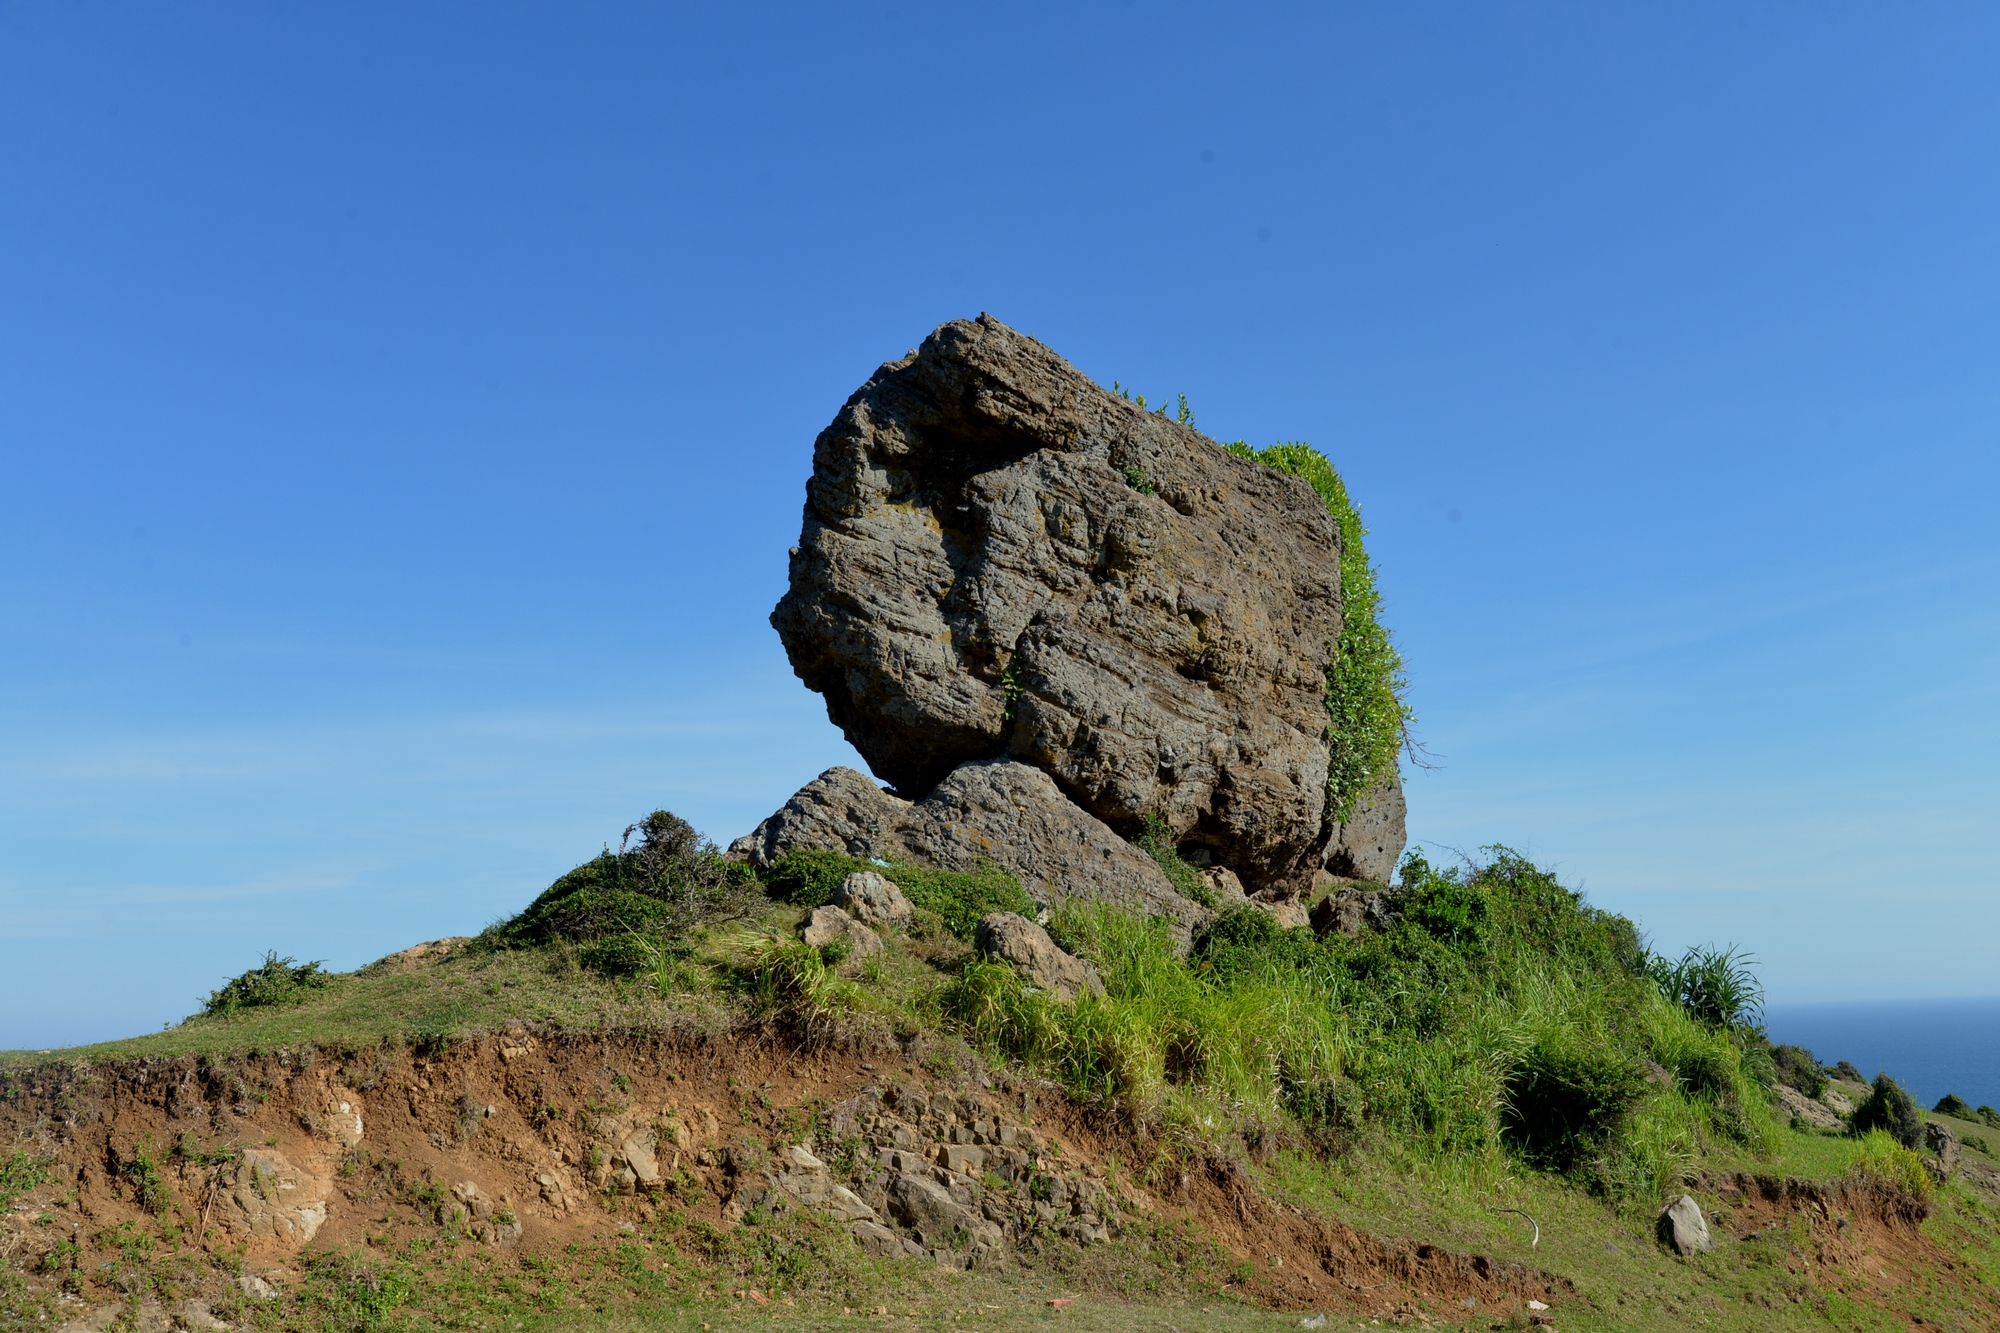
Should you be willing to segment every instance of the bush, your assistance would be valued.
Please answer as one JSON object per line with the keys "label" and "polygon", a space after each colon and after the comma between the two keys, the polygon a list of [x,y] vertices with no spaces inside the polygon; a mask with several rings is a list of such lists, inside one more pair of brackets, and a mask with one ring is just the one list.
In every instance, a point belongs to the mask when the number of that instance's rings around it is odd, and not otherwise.
{"label": "bush", "polygon": [[1974,1119],[1976,1114],[1969,1105],[1956,1095],[1947,1093],[1933,1108],[1933,1113],[1964,1119]]}
{"label": "bush", "polygon": [[[626,829],[618,853],[606,852],[562,876],[520,914],[488,933],[494,943],[536,945],[562,941],[578,944],[583,965],[611,974],[626,974],[657,966],[664,952],[683,945],[695,927],[748,917],[764,900],[753,872],[745,865],[728,862],[686,822],[666,811],[657,811]],[[640,837],[636,847],[628,847],[635,832]]]}
{"label": "bush", "polygon": [[2000,1111],[1988,1105],[1981,1104],[1977,1109],[1976,1114],[1980,1121],[1993,1128],[2000,1129]]}
{"label": "bush", "polygon": [[1769,1053],[1778,1081],[1812,1098],[1820,1097],[1827,1087],[1828,1079],[1809,1050],[1795,1045],[1782,1044],[1773,1047]]}
{"label": "bush", "polygon": [[1914,1150],[1923,1143],[1924,1120],[1913,1097],[1885,1073],[1879,1073],[1869,1094],[1856,1109],[1852,1118],[1852,1131],[1863,1136],[1877,1129],[1887,1134],[1905,1147]]}
{"label": "bush", "polygon": [[954,935],[969,940],[980,917],[992,912],[1007,910],[1033,919],[1039,910],[1015,877],[989,863],[969,872],[948,871],[909,863],[882,864],[830,852],[801,850],[785,854],[766,873],[764,881],[773,895],[807,908],[825,905],[846,875],[860,871],[875,871],[897,885],[916,908],[936,914]]}
{"label": "bush", "polygon": [[1338,526],[1343,619],[1334,657],[1325,670],[1331,761],[1327,783],[1327,805],[1332,818],[1345,821],[1360,796],[1394,775],[1413,714],[1406,700],[1407,682],[1403,661],[1380,620],[1380,596],[1363,541],[1366,531],[1337,471],[1322,453],[1303,443],[1279,443],[1258,451],[1241,441],[1223,446],[1234,454],[1307,481],[1319,495]]}
{"label": "bush", "polygon": [[287,1005],[302,1002],[313,993],[332,985],[333,975],[323,971],[323,962],[296,963],[291,957],[279,958],[275,951],[269,951],[262,964],[230,981],[221,989],[211,993],[203,1003],[202,1016],[223,1016],[246,1008]]}
{"label": "bush", "polygon": [[1508,1076],[1502,1131],[1530,1163],[1559,1171],[1573,1171],[1604,1145],[1646,1089],[1644,1072],[1630,1053],[1600,1033],[1568,1028],[1544,1034],[1525,1052]]}
{"label": "bush", "polygon": [[1858,1069],[1848,1061],[1843,1059],[1833,1069],[1834,1074],[1846,1081],[1858,1083],[1863,1083],[1867,1081]]}

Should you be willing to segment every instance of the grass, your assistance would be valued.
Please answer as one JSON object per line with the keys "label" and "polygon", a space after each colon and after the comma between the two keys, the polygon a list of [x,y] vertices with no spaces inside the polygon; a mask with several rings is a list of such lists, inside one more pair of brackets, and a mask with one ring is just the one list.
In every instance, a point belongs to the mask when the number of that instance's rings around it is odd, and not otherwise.
{"label": "grass", "polygon": [[[1395,926],[1351,940],[1283,929],[1254,909],[1225,914],[1179,957],[1164,925],[1108,910],[1070,909],[1051,924],[1057,939],[1098,964],[1107,992],[1065,1006],[1025,987],[1009,966],[975,957],[962,936],[1012,882],[989,874],[900,876],[921,906],[914,929],[865,962],[832,960],[798,942],[793,927],[856,863],[840,857],[793,859],[726,920],[683,927],[672,965],[613,973],[568,939],[510,949],[498,930],[441,961],[324,975],[278,1004],[242,1004],[148,1036],[60,1053],[60,1060],[434,1042],[527,1018],[579,1030],[777,1022],[808,1042],[858,1027],[959,1036],[995,1060],[1020,1063],[1120,1109],[1148,1148],[1128,1164],[1142,1176],[1195,1153],[1236,1157],[1280,1199],[1382,1234],[1408,1236],[1561,1272],[1579,1285],[1565,1329],[1873,1327],[1879,1312],[1809,1283],[1765,1249],[1725,1240],[1714,1255],[1682,1262],[1650,1238],[1657,1207],[1708,1169],[1825,1179],[1857,1172],[1917,1195],[1933,1188],[1916,1155],[1883,1133],[1860,1137],[1797,1133],[1774,1118],[1761,1081],[1778,1068],[1712,1003],[1714,989],[1663,988],[1631,922],[1596,910],[1525,859],[1497,848],[1489,862],[1441,871],[1411,860]],[[397,1249],[319,1258],[284,1302],[236,1310],[253,1328],[639,1328],[782,1321],[1002,1329],[1061,1322],[1173,1322],[1204,1306],[1203,1327],[1275,1328],[1272,1317],[1236,1305],[1216,1254],[1184,1238],[1144,1235],[1052,1260],[1032,1280],[1038,1290],[1095,1292],[1091,1313],[1057,1312],[991,1279],[874,1264],[838,1233],[756,1227],[715,1233],[680,1220],[556,1258],[504,1258],[465,1245],[439,1213],[440,1232]],[[178,1225],[162,1214],[92,1238],[88,1280],[173,1281]],[[1937,1192],[1929,1230],[1968,1272],[2000,1277],[1993,1210],[1956,1182]],[[168,1149],[142,1143],[115,1166],[142,1205]],[[22,1147],[0,1162],[0,1194],[30,1189],[44,1163]],[[798,1303],[746,1309],[731,1283]],[[1922,1309],[1965,1323],[1944,1283]],[[895,1317],[834,1315],[860,1306],[898,1308]],[[1962,1139],[1992,1132],[1977,1118],[1953,1124]],[[5,1309],[31,1308],[30,1296],[7,1289]]]}

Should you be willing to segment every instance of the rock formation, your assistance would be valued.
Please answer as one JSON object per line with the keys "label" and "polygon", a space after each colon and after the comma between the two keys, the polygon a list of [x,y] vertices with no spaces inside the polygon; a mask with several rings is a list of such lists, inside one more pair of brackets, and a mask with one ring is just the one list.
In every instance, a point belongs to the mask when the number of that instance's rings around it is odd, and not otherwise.
{"label": "rock formation", "polygon": [[1406,841],[1406,803],[1399,779],[1393,776],[1355,801],[1353,810],[1329,842],[1324,860],[1325,868],[1335,876],[1384,884],[1390,883]]}
{"label": "rock formation", "polygon": [[964,763],[1010,756],[1044,770],[1081,809],[1123,831],[1157,815],[1181,842],[1207,846],[1253,890],[1310,876],[1328,839],[1324,791],[1328,765],[1323,673],[1341,629],[1337,527],[1308,484],[1232,455],[1193,431],[1103,390],[1042,345],[984,316],[941,326],[916,354],[881,367],[820,436],[790,588],[772,617],[796,670],[875,771],[905,795],[923,796]]}
{"label": "rock formation", "polygon": [[1067,898],[1114,903],[1148,915],[1173,917],[1181,924],[1181,936],[1208,918],[1209,911],[1179,895],[1155,862],[1063,796],[1047,774],[1025,764],[1005,760],[962,765],[919,802],[902,801],[851,768],[832,768],[804,788],[750,834],[736,840],[729,851],[762,868],[795,849],[831,850],[857,857],[915,861],[967,872],[988,861],[1014,874],[1034,900],[1047,907]]}
{"label": "rock formation", "polygon": [[974,943],[981,953],[1013,964],[1020,974],[1031,984],[1067,1003],[1085,992],[1101,995],[1106,991],[1094,965],[1061,949],[1041,926],[1012,912],[994,912],[982,918],[978,924]]}

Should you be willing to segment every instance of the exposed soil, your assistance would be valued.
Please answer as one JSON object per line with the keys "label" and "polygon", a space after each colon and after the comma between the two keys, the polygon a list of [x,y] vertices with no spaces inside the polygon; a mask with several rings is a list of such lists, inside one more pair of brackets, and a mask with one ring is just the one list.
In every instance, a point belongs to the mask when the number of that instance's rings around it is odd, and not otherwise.
{"label": "exposed soil", "polygon": [[[1743,1243],[1769,1247],[1771,1261],[1864,1303],[1877,1304],[1901,1287],[1960,1270],[1958,1260],[1920,1228],[1928,1211],[1921,1201],[1899,1191],[1852,1178],[1826,1182],[1810,1182],[1741,1173],[1705,1176],[1700,1185],[1719,1202],[1710,1223]],[[1989,1312],[1988,1327],[2000,1327],[2000,1295],[1968,1275],[1962,1285],[1976,1306]]]}
{"label": "exposed soil", "polygon": [[[644,1223],[669,1206],[716,1227],[735,1226],[754,1180],[743,1165],[797,1143],[832,1157],[826,1110],[875,1088],[895,1102],[899,1088],[966,1110],[965,1126],[1010,1124],[1092,1198],[1113,1235],[1143,1236],[1152,1225],[1185,1222],[1220,1247],[1234,1289],[1275,1309],[1500,1313],[1571,1290],[1568,1282],[1536,1270],[1406,1240],[1378,1237],[1271,1202],[1233,1161],[1152,1159],[1154,1189],[1133,1180],[1138,1153],[1130,1127],[1045,1085],[925,1067],[909,1051],[803,1050],[773,1033],[565,1035],[517,1027],[426,1055],[374,1048],[344,1055],[289,1049],[222,1065],[181,1058],[16,1074],[0,1109],[0,1137],[36,1139],[57,1157],[56,1179],[17,1203],[2,1245],[28,1268],[55,1243],[141,1217],[149,1164],[158,1183],[151,1208],[185,1218],[210,1249],[243,1252],[247,1268],[283,1286],[302,1252],[365,1245],[453,1222],[494,1246],[542,1255]],[[1080,1212],[987,1263],[1037,1267],[1046,1244],[1090,1245],[1098,1217]],[[658,1127],[656,1172],[664,1188],[634,1185],[613,1140],[637,1124]],[[242,1155],[220,1163],[214,1150],[233,1144]]]}

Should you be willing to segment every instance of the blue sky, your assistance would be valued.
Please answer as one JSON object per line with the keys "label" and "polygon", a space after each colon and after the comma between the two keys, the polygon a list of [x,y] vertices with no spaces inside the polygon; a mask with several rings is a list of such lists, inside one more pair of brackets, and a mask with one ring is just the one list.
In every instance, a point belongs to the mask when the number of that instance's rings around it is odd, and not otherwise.
{"label": "blue sky", "polygon": [[0,1047],[78,1042],[158,1027],[270,948],[344,968],[505,914],[658,805],[726,840],[850,751],[794,677],[767,622],[796,534],[812,438],[862,379],[947,319],[991,311],[1105,381],[1188,397],[1217,438],[1310,439],[1337,461],[1363,508],[1425,739],[1444,765],[1410,780],[1412,836],[1440,847],[1517,846],[1642,923],[1662,948],[1732,940],[1756,951],[1775,1001],[1992,993],[2000,881],[1992,846],[2000,734],[1995,351],[2000,351],[2000,14],[1972,5],[887,6],[7,4],[0,11]]}

